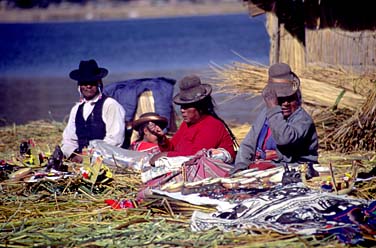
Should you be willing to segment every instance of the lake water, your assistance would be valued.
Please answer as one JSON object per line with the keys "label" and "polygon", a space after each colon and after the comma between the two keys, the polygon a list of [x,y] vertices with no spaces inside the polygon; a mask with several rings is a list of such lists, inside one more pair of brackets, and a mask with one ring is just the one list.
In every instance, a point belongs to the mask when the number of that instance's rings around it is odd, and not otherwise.
{"label": "lake water", "polygon": [[[204,78],[212,72],[209,66],[211,62],[221,65],[229,64],[235,61],[243,61],[235,53],[264,64],[268,64],[269,39],[265,29],[265,21],[264,17],[250,18],[247,14],[238,15],[227,15],[192,17],[127,20],[119,21],[39,23],[31,24],[0,24],[0,85],[2,89],[2,102],[0,106],[0,125],[15,123],[20,124],[33,120],[46,119],[63,120],[67,115],[72,105],[78,98],[76,84],[68,76],[70,71],[77,68],[80,60],[96,59],[101,67],[109,69],[109,74],[104,80],[104,84],[134,78],[163,76],[178,79],[188,74],[195,73]],[[222,104],[225,95],[213,94],[218,104],[219,115],[230,121],[244,122],[249,120],[248,105],[245,98],[236,99]]]}

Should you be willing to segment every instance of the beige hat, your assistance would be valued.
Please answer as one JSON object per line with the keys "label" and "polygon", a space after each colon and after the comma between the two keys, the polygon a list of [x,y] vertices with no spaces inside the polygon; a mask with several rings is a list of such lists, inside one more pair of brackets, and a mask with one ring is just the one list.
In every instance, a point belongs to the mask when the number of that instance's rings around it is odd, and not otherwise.
{"label": "beige hat", "polygon": [[149,113],[145,113],[140,116],[139,119],[135,120],[132,124],[133,129],[138,130],[144,124],[150,122],[152,122],[159,126],[162,129],[166,128],[168,123],[168,119],[156,113],[152,112],[147,112]]}

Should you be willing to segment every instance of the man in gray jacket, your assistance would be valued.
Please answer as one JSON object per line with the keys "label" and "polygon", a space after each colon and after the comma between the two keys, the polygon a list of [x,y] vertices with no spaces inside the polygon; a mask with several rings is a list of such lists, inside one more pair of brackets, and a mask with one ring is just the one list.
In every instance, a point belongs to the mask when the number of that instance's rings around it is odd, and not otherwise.
{"label": "man in gray jacket", "polygon": [[[287,64],[281,63],[273,64],[269,69],[269,77],[268,82],[262,93],[266,107],[260,113],[249,132],[241,144],[235,160],[235,165],[230,174],[249,168],[266,168],[265,164],[274,165],[290,163],[317,163],[318,155],[318,139],[315,126],[311,117],[301,106],[300,80]],[[267,161],[267,163],[262,163],[264,167],[256,166],[261,161]]]}

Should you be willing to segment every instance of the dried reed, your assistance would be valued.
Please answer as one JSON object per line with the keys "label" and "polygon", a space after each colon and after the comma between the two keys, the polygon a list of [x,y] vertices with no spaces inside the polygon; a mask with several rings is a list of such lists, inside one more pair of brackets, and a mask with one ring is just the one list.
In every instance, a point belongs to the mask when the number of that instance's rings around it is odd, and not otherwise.
{"label": "dried reed", "polygon": [[[312,70],[307,69],[306,71],[302,72],[300,76],[302,93],[303,97],[305,103],[321,107],[332,107],[343,90],[345,89],[346,91],[338,106],[354,110],[365,101],[365,94],[373,84],[368,83],[372,80],[360,76],[350,75],[350,80],[342,80],[338,75],[344,76],[330,67],[324,68],[319,72],[317,67],[312,67]],[[247,60],[246,63],[235,62],[231,65],[220,66],[212,63],[211,67],[215,73],[211,78],[219,88],[219,92],[223,92],[237,95],[246,93],[251,94],[260,94],[267,81],[267,67],[260,65],[255,62]]]}
{"label": "dried reed", "polygon": [[345,120],[336,128],[325,137],[324,141],[332,148],[338,150],[342,152],[359,151],[376,151],[376,87],[374,87],[369,94],[366,101],[362,105],[349,119]]}

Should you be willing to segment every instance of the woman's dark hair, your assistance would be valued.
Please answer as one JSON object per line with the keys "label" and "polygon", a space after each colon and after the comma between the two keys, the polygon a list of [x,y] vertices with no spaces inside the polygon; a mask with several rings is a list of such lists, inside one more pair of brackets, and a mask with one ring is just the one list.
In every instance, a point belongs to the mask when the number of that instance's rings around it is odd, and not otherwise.
{"label": "woman's dark hair", "polygon": [[195,103],[192,103],[192,107],[196,108],[200,114],[205,114],[210,115],[219,120],[222,122],[229,133],[233,143],[235,149],[237,150],[239,146],[235,136],[229,127],[224,120],[219,117],[215,111],[215,103],[213,98],[210,95]]}
{"label": "woman's dark hair", "polygon": [[144,137],[145,133],[144,134],[144,129],[148,124],[149,123],[145,123],[141,125],[140,125],[138,129],[136,130],[138,133],[138,137],[136,141],[136,142],[141,141],[145,138]]}

